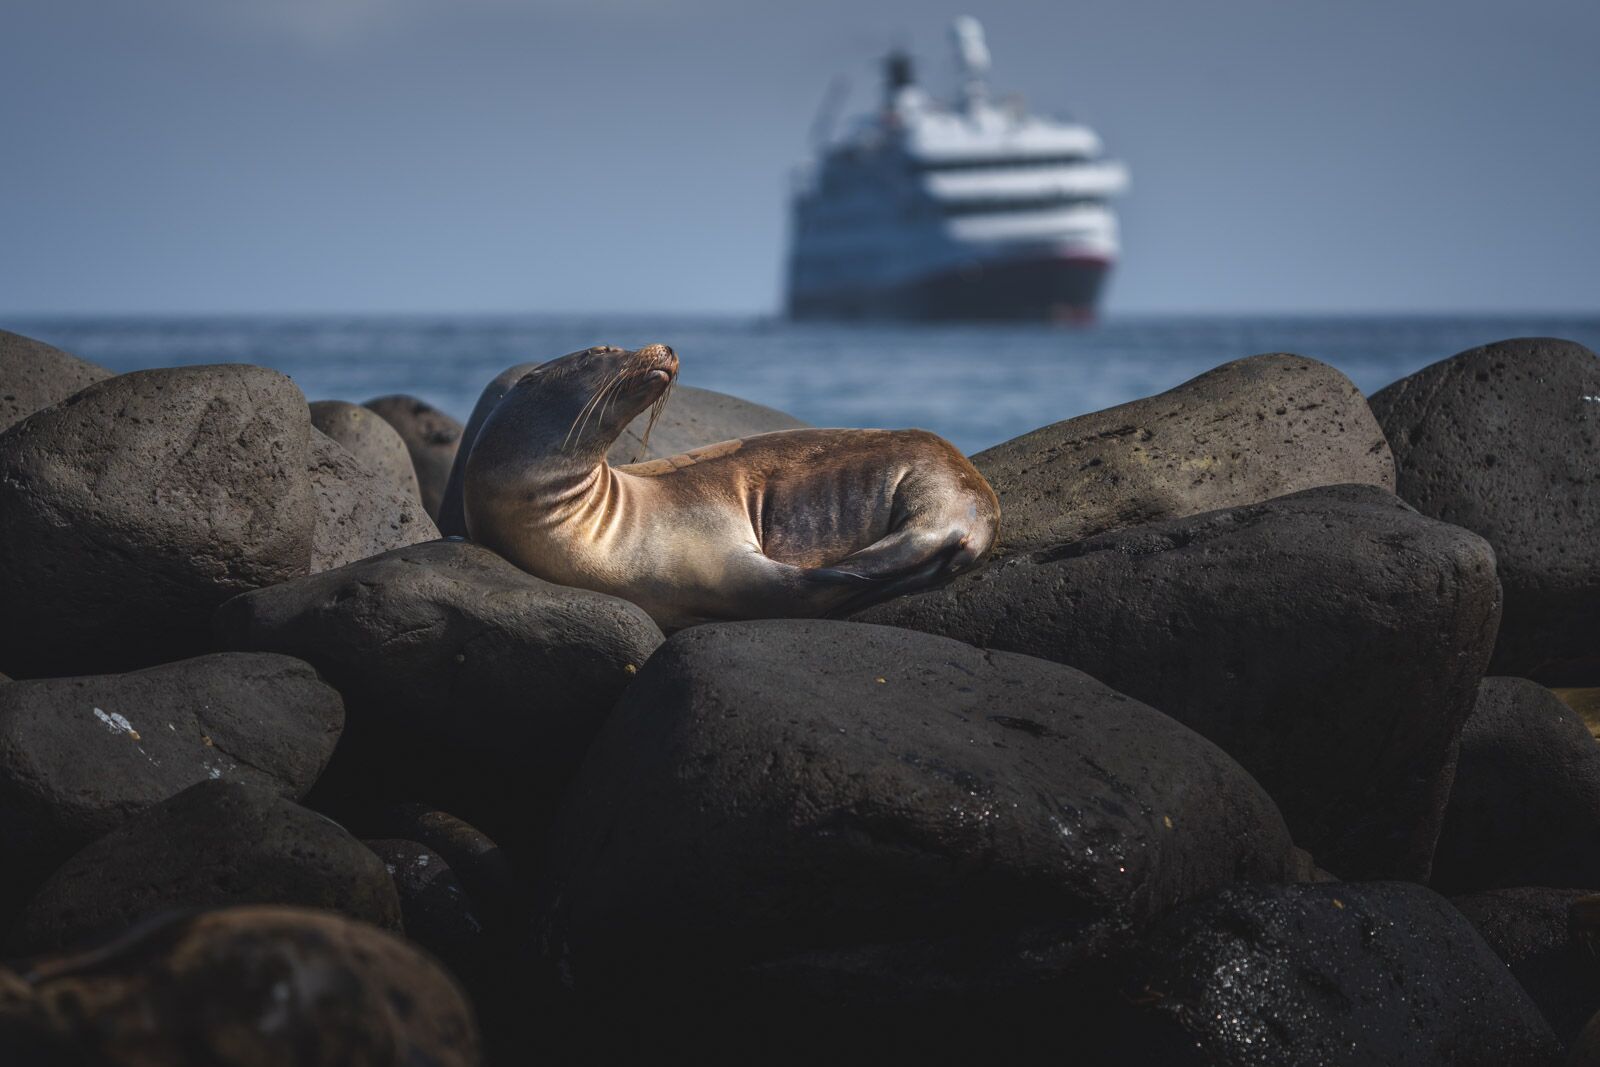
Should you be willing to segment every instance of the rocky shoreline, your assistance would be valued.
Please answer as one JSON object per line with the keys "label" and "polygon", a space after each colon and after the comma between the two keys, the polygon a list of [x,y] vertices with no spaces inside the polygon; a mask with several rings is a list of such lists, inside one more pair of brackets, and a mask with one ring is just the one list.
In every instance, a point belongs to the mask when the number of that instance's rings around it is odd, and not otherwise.
{"label": "rocky shoreline", "polygon": [[[461,426],[413,397],[310,404],[290,380],[260,366],[214,365],[113,374],[36,341],[0,331],[0,1062],[437,1064],[727,1055],[764,1060],[1048,1057],[1082,1064],[1600,1064],[1600,471],[1600,360],[1570,341],[1519,338],[1458,354],[1365,397],[1335,368],[1287,353],[1238,359],[1160,395],[1044,427],[971,457],[1002,499],[1001,548],[981,571],[842,620],[760,620],[663,632],[632,603],[534,579],[480,546],[439,536]],[[648,441],[625,434],[612,458],[627,463],[798,422],[723,393],[677,391]]]}

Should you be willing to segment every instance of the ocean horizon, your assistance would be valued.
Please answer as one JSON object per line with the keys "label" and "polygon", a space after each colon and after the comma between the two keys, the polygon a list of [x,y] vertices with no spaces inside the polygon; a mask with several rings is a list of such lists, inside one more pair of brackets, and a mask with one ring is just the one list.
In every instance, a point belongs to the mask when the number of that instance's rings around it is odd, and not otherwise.
{"label": "ocean horizon", "polygon": [[732,394],[780,409],[818,426],[921,427],[942,434],[969,454],[1049,423],[1164,391],[1227,361],[1265,352],[1292,352],[1336,366],[1368,395],[1397,379],[1469,348],[1517,336],[1558,336],[1600,349],[1600,313],[1460,315],[1440,314],[1234,314],[1144,313],[1109,316],[1097,326],[1070,328],[1025,324],[801,324],[769,315],[590,314],[19,315],[0,318],[0,326],[39,339],[115,371],[216,362],[249,362],[271,367],[292,377],[309,398],[360,401],[388,393],[413,393],[464,422],[484,385],[508,365],[554,357],[593,344],[670,343],[681,355],[682,383]]}

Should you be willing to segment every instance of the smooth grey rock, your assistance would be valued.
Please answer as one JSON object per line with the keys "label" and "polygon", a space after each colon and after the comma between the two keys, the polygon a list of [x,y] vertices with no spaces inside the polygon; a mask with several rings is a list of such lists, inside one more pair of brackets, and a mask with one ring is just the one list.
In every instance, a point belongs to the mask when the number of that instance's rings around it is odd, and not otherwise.
{"label": "smooth grey rock", "polygon": [[1600,747],[1579,715],[1544,687],[1522,678],[1490,677],[1482,681],[1476,704],[1463,729],[1455,778],[1434,860],[1433,886],[1452,895],[1476,890],[1525,886],[1600,888]]}
{"label": "smooth grey rock", "polygon": [[1395,450],[1399,495],[1424,513],[1476,531],[1494,546],[1505,591],[1505,615],[1491,671],[1566,686],[1600,685],[1600,422],[1600,361],[1584,346],[1553,338],[1526,338],[1499,342],[1458,354],[1386,387],[1371,398],[1371,405]]}
{"label": "smooth grey rock", "polygon": [[477,1067],[481,1050],[472,1008],[454,981],[428,956],[383,930],[327,912],[293,907],[245,906],[151,921],[108,945],[29,962],[25,971],[0,967],[0,1041],[9,1062],[32,1064],[159,1064],[163,1067],[272,1067],[289,1064],[323,1067]]}
{"label": "smooth grey rock", "polygon": [[311,430],[304,398],[288,378],[262,367],[224,365],[135,372],[98,382],[0,434],[0,665],[16,677],[30,677],[121,670],[209,651],[209,619],[216,605],[236,593],[307,573],[316,515],[307,471]]}
{"label": "smooth grey rock", "polygon": [[420,490],[422,503],[428,515],[436,521],[462,433],[461,423],[417,397],[398,394],[373,398],[362,405],[386,420],[402,437],[410,454]]}
{"label": "smooth grey rock", "polygon": [[312,426],[348,450],[366,468],[403,495],[410,497],[421,507],[421,498],[415,469],[404,441],[389,423],[370,409],[344,401],[322,400],[309,404]]}
{"label": "smooth grey rock", "polygon": [[0,329],[0,432],[35,412],[50,406],[97,382],[112,376],[111,371],[36,340]]}
{"label": "smooth grey rock", "polygon": [[1050,983],[1076,974],[1164,910],[1221,883],[1285,878],[1294,862],[1282,820],[1260,787],[1220,750],[1171,720],[1069,668],[897,629],[821,620],[773,620],[697,626],[677,633],[653,656],[596,738],[553,832],[541,945],[584,1001],[671,1015],[682,997],[715,1004],[733,1016],[775,1005],[809,1018],[797,1003],[929,1004],[950,998],[978,1021],[974,997],[1031,1002]]}
{"label": "smooth grey rock", "polygon": [[1315,486],[1362,482],[1393,491],[1396,479],[1390,449],[1360,392],[1340,371],[1314,360],[1280,352],[1229,362],[1162,394],[1050,425],[976,454],[971,460],[999,494],[1003,517],[996,557],[1039,550],[1113,530],[1261,501]]}
{"label": "smooth grey rock", "polygon": [[1316,885],[1234,886],[1182,908],[1162,922],[1126,962],[1121,1011],[1107,1015],[1116,1062],[1185,1067],[1319,1067],[1327,1065],[1436,1065],[1440,1067],[1558,1067],[1563,1050],[1539,1010],[1466,919],[1441,897],[1424,887],[1405,883],[1333,883]]}
{"label": "smooth grey rock", "polygon": [[122,933],[145,919],[173,909],[206,909],[245,904],[278,904],[321,908],[397,931],[401,929],[401,902],[382,859],[335,823],[267,789],[240,781],[213,780],[199,783],[137,815],[73,856],[45,882],[8,936],[6,950],[15,956],[57,951]]}
{"label": "smooth grey rock", "polygon": [[215,779],[250,783],[292,799],[306,794],[331,756],[344,719],[341,700],[306,663],[279,655],[227,653],[206,656],[122,675],[15,681],[0,687],[0,868],[20,877],[43,872],[89,842],[192,785]]}
{"label": "smooth grey rock", "polygon": [[1450,782],[1457,741],[1492,646],[1500,609],[1493,554],[1481,537],[1420,515],[1382,488],[1356,485],[1309,490],[1257,504],[1143,526],[1000,562],[938,590],[891,601],[857,615],[860,620],[902,626],[1067,663],[1173,716],[1229,752],[1273,795],[1300,844],[1325,868],[1343,877],[1426,878]]}
{"label": "smooth grey rock", "polygon": [[437,539],[439,532],[416,498],[395,487],[390,480],[372,472],[338,443],[313,429],[310,442],[311,458],[308,471],[318,510],[309,572],[318,573],[401,547]]}
{"label": "smooth grey rock", "polygon": [[663,636],[642,610],[614,597],[544,583],[481,547],[461,542],[433,542],[390,552],[352,565],[248,594],[223,605],[216,615],[217,639],[227,647],[284,652],[308,659],[345,697],[350,721],[323,788],[375,802],[425,796],[501,837],[501,829],[521,836],[539,831],[597,727]]}
{"label": "smooth grey rock", "polygon": [[1521,887],[1483,892],[1454,898],[1450,902],[1463,913],[1539,1007],[1559,1039],[1570,1045],[1600,1006],[1600,958],[1595,952],[1600,926],[1600,899],[1587,890]]}

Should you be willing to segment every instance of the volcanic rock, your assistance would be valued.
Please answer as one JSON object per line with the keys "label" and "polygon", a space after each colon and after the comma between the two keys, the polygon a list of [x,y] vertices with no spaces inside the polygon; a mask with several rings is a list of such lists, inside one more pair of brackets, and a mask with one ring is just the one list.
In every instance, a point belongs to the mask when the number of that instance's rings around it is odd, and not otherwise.
{"label": "volcanic rock", "polygon": [[0,330],[0,432],[35,412],[50,406],[97,382],[112,376],[112,372],[43,343],[8,331]]}
{"label": "volcanic rock", "polygon": [[368,408],[338,400],[323,400],[310,403],[309,408],[313,427],[346,449],[367,469],[403,495],[413,498],[420,509],[421,499],[415,469],[404,441],[390,424]]}
{"label": "volcanic rock", "polygon": [[290,799],[305,795],[332,754],[344,719],[340,698],[305,663],[280,655],[225,653],[156,667],[129,674],[9,682],[0,688],[0,870],[14,886],[29,873],[43,873],[91,841],[194,784],[217,779],[254,784]]}
{"label": "volcanic rock", "polygon": [[1480,889],[1525,886],[1600,888],[1600,747],[1577,714],[1543,687],[1522,678],[1484,678],[1475,707],[1463,728],[1455,778],[1436,852],[1432,884],[1443,892],[1454,894]]}
{"label": "volcanic rock", "polygon": [[487,970],[498,949],[499,939],[489,931],[476,913],[470,895],[444,859],[422,844],[401,839],[367,840],[366,847],[382,861],[398,896],[407,936],[433,953],[467,985]]}
{"label": "volcanic rock", "polygon": [[816,1020],[803,1005],[913,1005],[920,1019],[934,1002],[958,1004],[963,1025],[986,1026],[985,1004],[1035,1005],[1040,989],[1079,972],[1166,909],[1221,883],[1284,878],[1292,864],[1289,838],[1269,798],[1227,755],[1177,723],[1069,668],[891,628],[818,620],[771,620],[695,627],[677,633],[653,656],[600,732],[569,795],[554,832],[541,945],[579,997],[612,1013],[672,1014],[685,997],[739,1023],[775,1006],[790,1020]]}
{"label": "volcanic rock", "polygon": [[310,572],[319,573],[393,549],[439,538],[438,530],[415,497],[395,486],[391,480],[372,472],[341,445],[313,429],[310,442],[312,458],[308,470],[318,509],[310,568]]}
{"label": "volcanic rock", "polygon": [[1451,903],[1466,916],[1539,1007],[1560,1040],[1570,1044],[1600,1006],[1600,956],[1596,955],[1600,899],[1581,889],[1523,888],[1490,891],[1454,898]]}
{"label": "volcanic rock", "polygon": [[1127,960],[1122,1012],[1109,1021],[1118,1062],[1183,1067],[1308,1067],[1332,1064],[1422,1064],[1452,1067],[1557,1067],[1563,1050],[1534,1003],[1462,915],[1425,886],[1403,883],[1232,886],[1172,913]]}
{"label": "volcanic rock", "polygon": [[462,432],[461,423],[418,398],[405,395],[387,395],[367,401],[363,406],[378,414],[399,433],[409,451],[418,482],[424,509],[431,518],[438,519],[440,507]]}
{"label": "volcanic rock", "polygon": [[1389,447],[1359,391],[1342,373],[1320,362],[1291,354],[1267,354],[1229,362],[1164,393],[1047,426],[974,455],[971,460],[999,494],[1003,515],[996,557],[1057,546],[1111,530],[1257,502],[1312,487],[1344,483],[1366,483],[1393,490],[1396,478]]}
{"label": "volcanic rock", "polygon": [[13,929],[7,943],[8,954],[31,954],[60,950],[121,933],[142,920],[172,909],[205,909],[242,904],[280,904],[322,908],[398,931],[401,927],[401,902],[382,859],[335,823],[268,790],[245,782],[216,780],[199,783],[135,817],[77,853],[46,881]]}
{"label": "volcanic rock", "polygon": [[476,916],[485,926],[494,930],[509,930],[513,888],[513,872],[505,852],[493,839],[464,820],[421,803],[396,804],[378,814],[368,825],[370,837],[402,839],[426,848],[440,857],[465,889],[473,904]]}
{"label": "volcanic rock", "polygon": [[210,651],[209,619],[217,604],[235,593],[304,574],[309,566],[316,512],[307,470],[311,430],[304,398],[288,378],[260,367],[226,364],[129,373],[99,382],[0,434],[0,546],[0,666],[15,676],[29,677],[122,670]]}
{"label": "volcanic rock", "polygon": [[9,1063],[94,1064],[110,1067],[278,1067],[291,1063],[300,1067],[474,1067],[479,1061],[479,1040],[471,1009],[455,983],[429,958],[396,937],[374,927],[325,912],[285,907],[241,907],[153,921],[102,948],[36,960],[15,971],[0,967],[0,1058]]}
{"label": "volcanic rock", "polygon": [[544,583],[479,546],[458,542],[435,542],[392,551],[345,567],[248,594],[224,605],[216,615],[217,637],[226,647],[283,652],[303,657],[346,697],[348,728],[323,787],[333,796],[326,803],[343,812],[339,795],[373,802],[424,797],[461,814],[495,835],[538,833],[604,716],[663,637],[642,609],[613,597]]}
{"label": "volcanic rock", "polygon": [[1505,594],[1505,612],[1491,672],[1528,677],[1553,685],[1600,685],[1600,492],[1600,359],[1582,345],[1546,337],[1501,341],[1458,354],[1386,387],[1371,398],[1371,406],[1395,450],[1399,494],[1423,513],[1476,531],[1493,545]]}
{"label": "volcanic rock", "polygon": [[1500,607],[1492,553],[1481,537],[1423,516],[1375,485],[1310,489],[1266,502],[1105,534],[1071,545],[1006,560],[937,590],[881,604],[856,617],[863,621],[898,625],[1069,664],[1191,726],[1237,759],[1274,796],[1299,844],[1338,876],[1426,878],[1447,794],[1456,743],[1492,646]]}

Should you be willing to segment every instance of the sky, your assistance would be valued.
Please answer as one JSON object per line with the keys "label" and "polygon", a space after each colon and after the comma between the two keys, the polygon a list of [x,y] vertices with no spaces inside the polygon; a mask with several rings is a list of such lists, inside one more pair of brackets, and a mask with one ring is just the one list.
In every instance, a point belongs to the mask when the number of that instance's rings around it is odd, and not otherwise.
{"label": "sky", "polygon": [[1089,0],[945,4],[904,0],[89,0],[0,0],[0,314],[597,312],[766,313],[779,307],[789,171],[805,157],[807,129],[830,78],[849,76],[856,110],[877,99],[877,59],[893,45],[910,45],[930,90],[950,89],[946,24],[960,13],[983,19],[994,59],[993,87],[1090,122],[1131,171],[1131,191],[1120,203],[1124,251],[1106,298],[1107,312],[1600,312],[1600,3],[1584,0]]}

